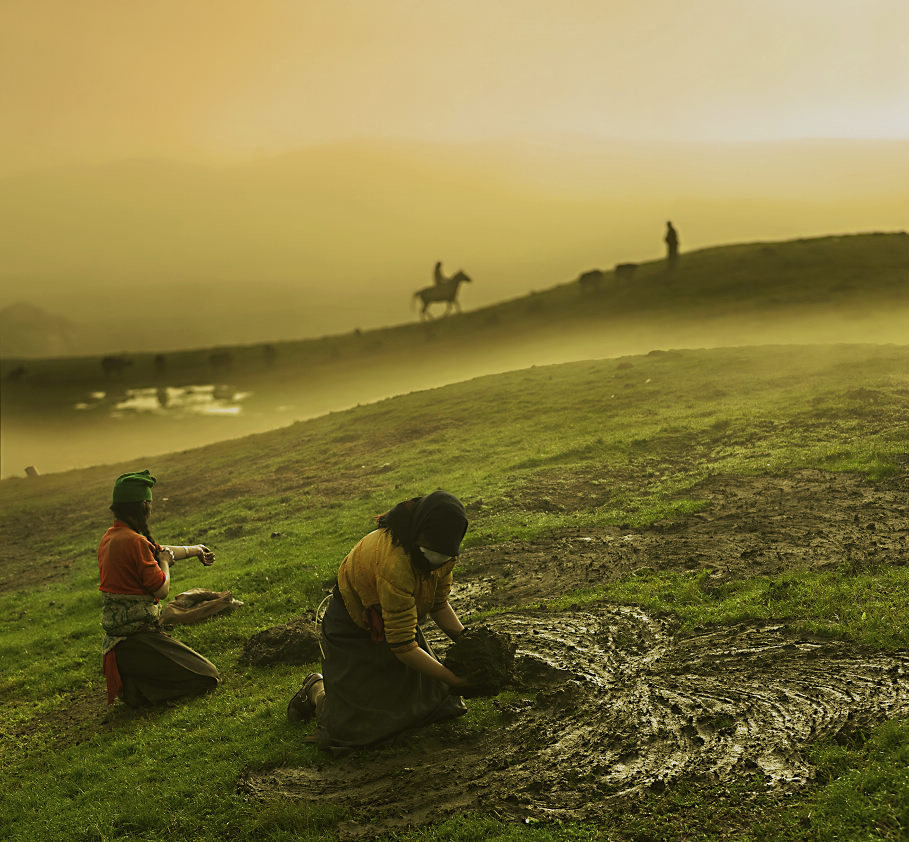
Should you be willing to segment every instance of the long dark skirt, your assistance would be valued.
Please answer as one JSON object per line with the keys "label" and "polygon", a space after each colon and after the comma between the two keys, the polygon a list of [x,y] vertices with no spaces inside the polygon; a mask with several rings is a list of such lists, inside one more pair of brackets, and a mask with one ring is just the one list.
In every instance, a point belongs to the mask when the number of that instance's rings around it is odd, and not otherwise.
{"label": "long dark skirt", "polygon": [[[395,657],[387,643],[373,641],[369,633],[353,623],[337,590],[330,601],[321,625],[322,673],[324,678],[325,700],[319,711],[317,741],[321,748],[343,748],[369,745],[386,739],[402,731],[464,714],[467,710],[460,696],[452,694],[446,684],[409,668]],[[431,655],[432,651],[418,627],[417,644]]]}
{"label": "long dark skirt", "polygon": [[123,686],[122,695],[126,704],[136,707],[163,702],[170,699],[201,694],[216,687],[220,681],[219,671],[211,662],[181,642],[163,632],[141,632],[130,636],[118,643],[114,650]]}

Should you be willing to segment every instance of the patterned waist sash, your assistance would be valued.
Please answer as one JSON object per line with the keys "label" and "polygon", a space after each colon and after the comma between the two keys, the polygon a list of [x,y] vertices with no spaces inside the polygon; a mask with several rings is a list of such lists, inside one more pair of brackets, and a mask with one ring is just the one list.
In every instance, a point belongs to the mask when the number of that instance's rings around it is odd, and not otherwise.
{"label": "patterned waist sash", "polygon": [[104,599],[102,615],[102,626],[106,634],[102,646],[102,655],[107,654],[121,641],[130,635],[140,632],[160,630],[160,604],[150,595],[116,594],[102,592]]}

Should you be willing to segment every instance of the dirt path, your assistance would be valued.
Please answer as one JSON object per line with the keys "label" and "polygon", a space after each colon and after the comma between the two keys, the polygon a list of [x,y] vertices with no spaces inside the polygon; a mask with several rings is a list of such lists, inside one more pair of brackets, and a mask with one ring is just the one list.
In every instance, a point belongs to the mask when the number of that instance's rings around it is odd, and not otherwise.
{"label": "dirt path", "polygon": [[[339,828],[342,838],[361,838],[436,821],[463,809],[539,819],[595,819],[624,799],[662,790],[680,778],[718,782],[759,776],[766,788],[777,791],[798,788],[814,777],[804,752],[816,740],[909,714],[909,652],[873,655],[841,642],[794,636],[778,623],[751,623],[706,629],[678,638],[670,621],[630,608],[605,606],[559,613],[512,611],[483,621],[511,635],[519,647],[514,688],[536,700],[500,705],[505,725],[458,739],[442,726],[402,737],[393,745],[341,757],[327,757],[315,767],[279,769],[244,777],[240,788],[255,796],[292,798],[344,805],[354,817]],[[909,473],[876,486],[846,475],[805,472],[789,478],[713,478],[696,491],[713,501],[709,511],[664,529],[560,533],[534,542],[516,542],[470,550],[453,599],[459,611],[525,604],[650,567],[669,570],[706,569],[715,580],[777,573],[797,565],[824,567],[843,563],[845,555],[854,566],[906,563],[909,559],[906,508]]]}

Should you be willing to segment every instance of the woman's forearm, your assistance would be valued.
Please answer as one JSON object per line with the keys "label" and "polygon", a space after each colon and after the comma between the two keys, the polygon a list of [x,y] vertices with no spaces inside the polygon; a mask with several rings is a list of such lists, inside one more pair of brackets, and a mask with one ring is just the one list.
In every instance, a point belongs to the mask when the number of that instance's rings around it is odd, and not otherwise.
{"label": "woman's forearm", "polygon": [[423,674],[441,681],[451,686],[458,686],[466,683],[420,647],[416,647],[402,653],[395,653],[396,657],[407,666]]}
{"label": "woman's forearm", "polygon": [[165,547],[173,553],[174,560],[182,560],[193,557],[198,558],[204,566],[209,566],[214,563],[215,557],[213,552],[205,545],[178,546]]}
{"label": "woman's forearm", "polygon": [[173,545],[164,547],[172,552],[175,560],[183,560],[195,556],[201,556],[202,552],[200,546],[171,546]]}
{"label": "woman's forearm", "polygon": [[170,580],[170,564],[173,557],[170,548],[162,546],[156,557],[158,565],[164,575],[164,580],[161,586],[154,592],[153,596],[157,599],[165,599],[169,592]]}
{"label": "woman's forearm", "polygon": [[464,627],[447,601],[444,606],[431,613],[432,618],[439,627],[444,632],[454,641],[464,630]]}

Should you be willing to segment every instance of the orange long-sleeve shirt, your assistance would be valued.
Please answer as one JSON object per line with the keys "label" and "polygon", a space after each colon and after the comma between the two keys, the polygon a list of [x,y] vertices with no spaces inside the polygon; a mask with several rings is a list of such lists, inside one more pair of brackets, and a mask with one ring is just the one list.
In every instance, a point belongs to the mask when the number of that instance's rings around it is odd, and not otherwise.
{"label": "orange long-sleeve shirt", "polygon": [[417,625],[428,613],[444,607],[447,602],[452,583],[454,559],[426,577],[414,570],[407,554],[401,546],[393,546],[391,533],[385,529],[377,529],[367,535],[356,544],[341,564],[338,574],[338,586],[349,614],[355,623],[362,628],[368,629],[367,608],[378,606],[384,625],[385,639],[398,653],[417,647],[415,638]]}
{"label": "orange long-sleeve shirt", "polygon": [[115,521],[102,538],[98,550],[99,571],[100,581],[99,590],[110,593],[123,594],[154,594],[164,583],[166,577],[155,559],[153,547],[146,538],[121,521]]}

